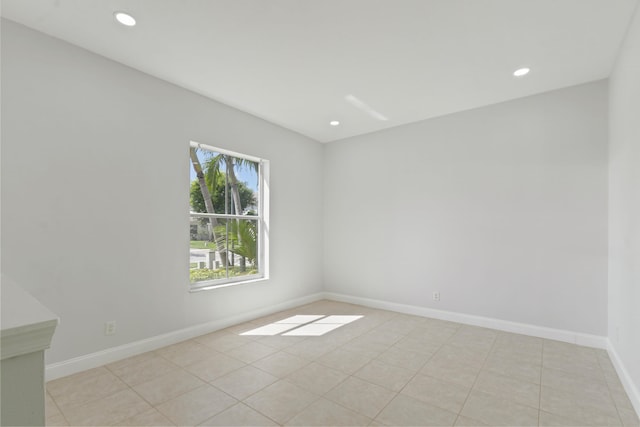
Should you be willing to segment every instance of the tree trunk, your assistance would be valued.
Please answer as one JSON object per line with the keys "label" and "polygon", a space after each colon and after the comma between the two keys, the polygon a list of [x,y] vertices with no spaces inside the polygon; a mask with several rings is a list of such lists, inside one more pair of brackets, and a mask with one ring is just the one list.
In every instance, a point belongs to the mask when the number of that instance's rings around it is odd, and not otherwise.
{"label": "tree trunk", "polygon": [[[229,156],[225,156],[225,161],[227,168],[228,173],[231,186],[231,190],[235,208],[235,212],[232,212],[238,215],[242,215],[243,209],[241,202],[239,191],[238,181],[235,172],[235,163],[233,157]],[[244,259],[245,258],[241,258],[241,272],[246,270]],[[236,237],[239,245],[242,245],[241,237],[239,231]],[[240,224],[239,224],[241,220],[237,219],[237,225],[236,230],[240,230]],[[235,264],[235,256],[234,258],[234,266]]]}
{"label": "tree trunk", "polygon": [[[194,147],[190,147],[190,156],[193,167],[195,171],[202,194],[207,212],[211,214],[215,213],[212,199],[208,187],[207,187],[203,171],[201,165]],[[217,249],[220,254],[221,261],[223,266],[227,268],[227,253],[226,248],[220,246],[219,240],[214,232],[218,224],[217,218],[209,218],[209,223],[210,231]]]}
{"label": "tree trunk", "polygon": [[225,161],[229,175],[233,199],[235,207],[235,212],[232,212],[238,215],[242,215],[243,211],[243,208],[241,204],[238,182],[234,169],[235,165],[233,157],[229,156],[225,156]]}

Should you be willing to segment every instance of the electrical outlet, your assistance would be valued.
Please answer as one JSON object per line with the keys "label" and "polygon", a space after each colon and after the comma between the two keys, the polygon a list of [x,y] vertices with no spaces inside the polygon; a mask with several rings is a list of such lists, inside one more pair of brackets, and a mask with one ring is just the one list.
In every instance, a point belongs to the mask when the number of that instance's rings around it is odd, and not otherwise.
{"label": "electrical outlet", "polygon": [[433,300],[436,301],[440,301],[440,293],[438,292],[433,292]]}
{"label": "electrical outlet", "polygon": [[104,335],[110,336],[111,335],[115,335],[116,333],[116,321],[109,321],[104,323]]}

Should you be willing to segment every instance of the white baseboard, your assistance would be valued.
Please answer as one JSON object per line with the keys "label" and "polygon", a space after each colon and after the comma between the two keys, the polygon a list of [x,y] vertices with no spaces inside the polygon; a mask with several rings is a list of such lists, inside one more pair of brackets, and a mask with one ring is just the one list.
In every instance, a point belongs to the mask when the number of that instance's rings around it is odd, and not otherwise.
{"label": "white baseboard", "polygon": [[613,345],[611,341],[607,338],[608,346],[608,353],[616,371],[631,402],[638,416],[640,417],[640,391],[637,386],[633,382],[620,357]]}
{"label": "white baseboard", "polygon": [[408,314],[439,319],[470,325],[484,327],[504,331],[560,341],[602,349],[608,349],[608,341],[606,337],[575,332],[491,318],[429,308],[391,302],[329,292],[324,292],[324,298],[332,300],[350,303]]}
{"label": "white baseboard", "polygon": [[46,381],[52,380],[117,361],[132,356],[173,344],[257,318],[320,300],[324,298],[324,293],[317,293],[311,295],[254,310],[234,316],[224,318],[141,340],[131,343],[111,348],[52,364],[46,366],[45,375]]}

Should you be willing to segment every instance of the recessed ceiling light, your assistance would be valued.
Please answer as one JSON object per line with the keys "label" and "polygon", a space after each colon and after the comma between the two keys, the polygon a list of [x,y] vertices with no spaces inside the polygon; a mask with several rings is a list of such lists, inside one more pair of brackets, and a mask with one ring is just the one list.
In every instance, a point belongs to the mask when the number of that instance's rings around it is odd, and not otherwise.
{"label": "recessed ceiling light", "polygon": [[131,27],[136,25],[136,21],[134,17],[127,13],[123,12],[115,12],[114,15],[115,18],[120,24]]}
{"label": "recessed ceiling light", "polygon": [[522,77],[526,75],[530,72],[530,68],[525,67],[523,68],[518,69],[512,73],[516,77]]}
{"label": "recessed ceiling light", "polygon": [[336,120],[332,120],[334,121],[330,121],[329,124],[332,126],[336,126],[340,125],[340,122]]}

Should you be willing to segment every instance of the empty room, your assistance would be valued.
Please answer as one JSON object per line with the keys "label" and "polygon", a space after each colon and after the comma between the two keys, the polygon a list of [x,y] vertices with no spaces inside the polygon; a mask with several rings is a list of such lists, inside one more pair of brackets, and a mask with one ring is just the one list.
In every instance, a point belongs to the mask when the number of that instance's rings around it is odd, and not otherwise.
{"label": "empty room", "polygon": [[1,425],[99,426],[640,426],[640,6],[637,0],[1,0]]}

